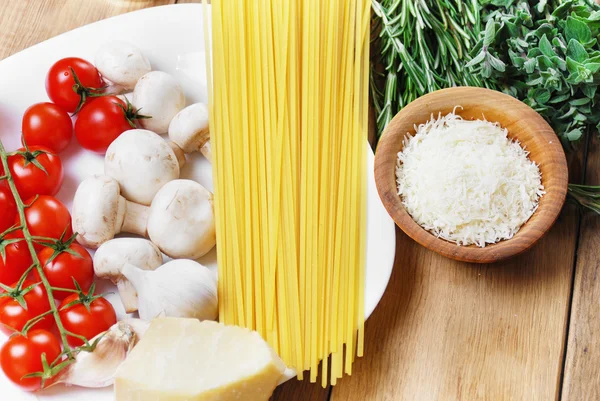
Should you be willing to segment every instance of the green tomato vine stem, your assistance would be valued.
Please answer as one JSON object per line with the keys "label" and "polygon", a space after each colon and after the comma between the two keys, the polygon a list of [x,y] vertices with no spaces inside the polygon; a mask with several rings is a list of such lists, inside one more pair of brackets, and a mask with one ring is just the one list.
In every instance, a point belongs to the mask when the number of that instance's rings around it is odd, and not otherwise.
{"label": "green tomato vine stem", "polygon": [[[26,222],[25,209],[26,207],[18,192],[8,165],[8,155],[1,140],[0,141],[0,157],[5,174],[4,179],[6,180],[14,198],[21,223],[21,229],[31,255],[34,267],[37,271],[40,277],[41,282],[47,293],[53,318],[54,317],[64,349],[64,352],[69,359],[73,359],[75,353],[73,349],[69,346],[67,338],[67,331],[64,327],[59,315],[59,311],[53,293],[54,289],[50,284],[44,272],[34,247],[34,239],[30,232]],[[29,273],[30,269],[28,269],[25,274]]]}

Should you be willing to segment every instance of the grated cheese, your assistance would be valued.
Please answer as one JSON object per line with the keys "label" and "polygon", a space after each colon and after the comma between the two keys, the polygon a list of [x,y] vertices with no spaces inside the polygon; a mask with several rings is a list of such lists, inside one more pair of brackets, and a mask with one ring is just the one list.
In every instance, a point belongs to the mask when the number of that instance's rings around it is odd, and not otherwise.
{"label": "grated cheese", "polygon": [[545,193],[538,166],[528,158],[528,154],[518,142],[510,140],[507,136],[508,131],[497,124],[481,120],[465,121],[457,114],[451,113],[437,119],[432,116],[430,121],[417,127],[415,136],[406,135],[403,151],[399,152],[396,173],[399,194],[407,211],[418,224],[438,237],[462,245],[476,244],[481,247],[506,239],[512,238],[537,209],[539,198]]}

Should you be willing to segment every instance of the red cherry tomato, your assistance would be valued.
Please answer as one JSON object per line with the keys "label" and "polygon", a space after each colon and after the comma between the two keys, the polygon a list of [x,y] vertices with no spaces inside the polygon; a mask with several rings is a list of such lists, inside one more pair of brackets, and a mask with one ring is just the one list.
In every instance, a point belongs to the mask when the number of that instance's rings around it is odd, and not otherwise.
{"label": "red cherry tomato", "polygon": [[22,122],[22,131],[24,141],[30,146],[43,146],[57,153],[61,152],[67,147],[71,140],[73,132],[73,123],[68,113],[60,107],[52,103],[46,102],[32,105],[25,111]]}
{"label": "red cherry tomato", "polygon": [[[56,239],[60,239],[64,233],[64,238],[69,238],[73,235],[71,224],[71,217],[66,207],[59,201],[53,197],[44,195],[40,195],[34,202],[34,198],[28,199],[25,203],[31,205],[25,209],[25,218],[31,235]],[[41,250],[43,246],[36,244],[36,249]],[[20,223],[17,215],[16,223]]]}
{"label": "red cherry tomato", "polygon": [[4,232],[14,224],[15,219],[17,215],[17,210],[15,201],[13,196],[9,188],[2,182],[0,182],[0,233]]}
{"label": "red cherry tomato", "polygon": [[[67,308],[62,309],[68,304],[79,299],[79,294],[71,294],[60,303],[59,312],[62,323],[66,330],[70,332],[84,337],[89,341],[97,335],[107,330],[117,322],[116,312],[111,304],[106,299],[101,297],[93,300],[89,306],[89,312],[83,304],[77,304]],[[69,345],[76,347],[84,344],[81,339],[70,336],[67,337]]]}
{"label": "red cherry tomato", "polygon": [[120,135],[126,131],[135,128],[134,121],[140,117],[136,114],[131,105],[114,96],[107,96],[93,99],[87,103],[80,113],[75,123],[75,134],[79,143],[84,148],[99,153],[105,153],[110,144]]}
{"label": "red cherry tomato", "polygon": [[[52,287],[71,289],[75,291],[74,278],[82,290],[87,292],[92,284],[94,277],[93,261],[90,255],[86,249],[77,243],[72,243],[67,248],[68,252],[61,253],[54,259],[48,263],[48,261],[54,253],[54,249],[47,247],[43,249],[38,253],[38,257],[43,268],[44,273]],[[64,291],[54,291],[53,293],[55,298],[60,300],[72,294]],[[38,271],[34,270],[36,280],[41,280]],[[75,256],[69,252],[72,252],[80,256]]]}
{"label": "red cherry tomato", "polygon": [[41,378],[22,378],[27,374],[39,372],[43,371],[42,358],[43,354],[49,365],[58,358],[61,352],[61,346],[57,336],[46,330],[35,329],[28,332],[26,336],[19,334],[13,336],[9,338],[0,351],[0,366],[4,372],[8,379],[26,391],[35,391],[41,389]]}
{"label": "red cherry tomato", "polygon": [[[64,110],[71,113],[76,111],[84,96],[87,97],[84,92],[89,90],[89,88],[96,89],[102,88],[103,82],[97,69],[89,62],[80,58],[70,57],[57,61],[50,69],[46,78],[46,91],[52,102],[59,106]],[[83,87],[75,88],[76,82],[71,71],[71,67]]]}
{"label": "red cherry tomato", "polygon": [[19,280],[24,273],[32,264],[32,258],[26,242],[24,240],[16,242],[11,241],[23,236],[17,232],[13,232],[0,239],[0,247],[5,246],[5,257],[4,261],[0,256],[0,284],[9,285]]}
{"label": "red cherry tomato", "polygon": [[[35,286],[23,296],[28,309],[24,309],[14,298],[9,296],[0,298],[0,330],[8,335],[12,334],[15,330],[20,332],[28,321],[50,310],[50,305],[47,292],[41,284],[36,285],[33,281],[25,280],[20,288],[26,289],[35,284]],[[52,316],[48,315],[33,326],[34,328],[50,330],[54,324],[54,320]],[[14,283],[10,288],[16,288],[18,283]]]}
{"label": "red cherry tomato", "polygon": [[[38,146],[31,146],[28,151],[24,148],[19,149],[18,153],[8,158],[9,168],[13,177],[14,182],[22,199],[27,199],[37,195],[55,195],[59,190],[62,184],[64,176],[63,166],[59,157],[53,154],[51,150],[47,148]],[[46,170],[44,171],[34,163],[38,163]]]}

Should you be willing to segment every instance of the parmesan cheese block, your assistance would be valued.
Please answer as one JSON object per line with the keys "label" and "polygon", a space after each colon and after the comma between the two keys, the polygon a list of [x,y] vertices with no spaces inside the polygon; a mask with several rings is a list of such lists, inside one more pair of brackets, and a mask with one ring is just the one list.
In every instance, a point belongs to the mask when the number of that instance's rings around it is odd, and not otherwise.
{"label": "parmesan cheese block", "polygon": [[210,321],[201,322],[195,319],[171,318],[160,318],[153,320],[147,332],[123,364],[119,367],[115,383],[116,401],[267,401],[284,373],[286,366],[262,338],[258,333],[234,326],[228,326]]}

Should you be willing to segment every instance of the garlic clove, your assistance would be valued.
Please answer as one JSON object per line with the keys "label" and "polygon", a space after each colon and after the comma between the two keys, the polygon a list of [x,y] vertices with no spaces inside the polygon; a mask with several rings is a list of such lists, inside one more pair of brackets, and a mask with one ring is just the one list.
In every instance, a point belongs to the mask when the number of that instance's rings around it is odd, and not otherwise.
{"label": "garlic clove", "polygon": [[131,264],[127,264],[122,268],[122,273],[134,286],[138,294],[138,310],[140,318],[144,320],[150,320],[158,316],[195,318],[201,320],[216,320],[218,313],[217,284],[214,275],[204,266],[192,260],[178,259],[167,263],[153,271],[142,270]]}
{"label": "garlic clove", "polygon": [[150,325],[150,322],[141,319],[135,318],[127,318],[122,321],[131,327],[136,336],[136,344],[144,336]]}
{"label": "garlic clove", "polygon": [[102,335],[93,352],[82,351],[77,354],[75,362],[64,369],[47,386],[49,387],[59,383],[69,386],[76,386],[92,388],[106,387],[113,384],[117,369],[126,358],[147,328],[148,324],[137,319],[129,319],[115,323],[107,332],[101,334],[90,341],[91,344]]}

